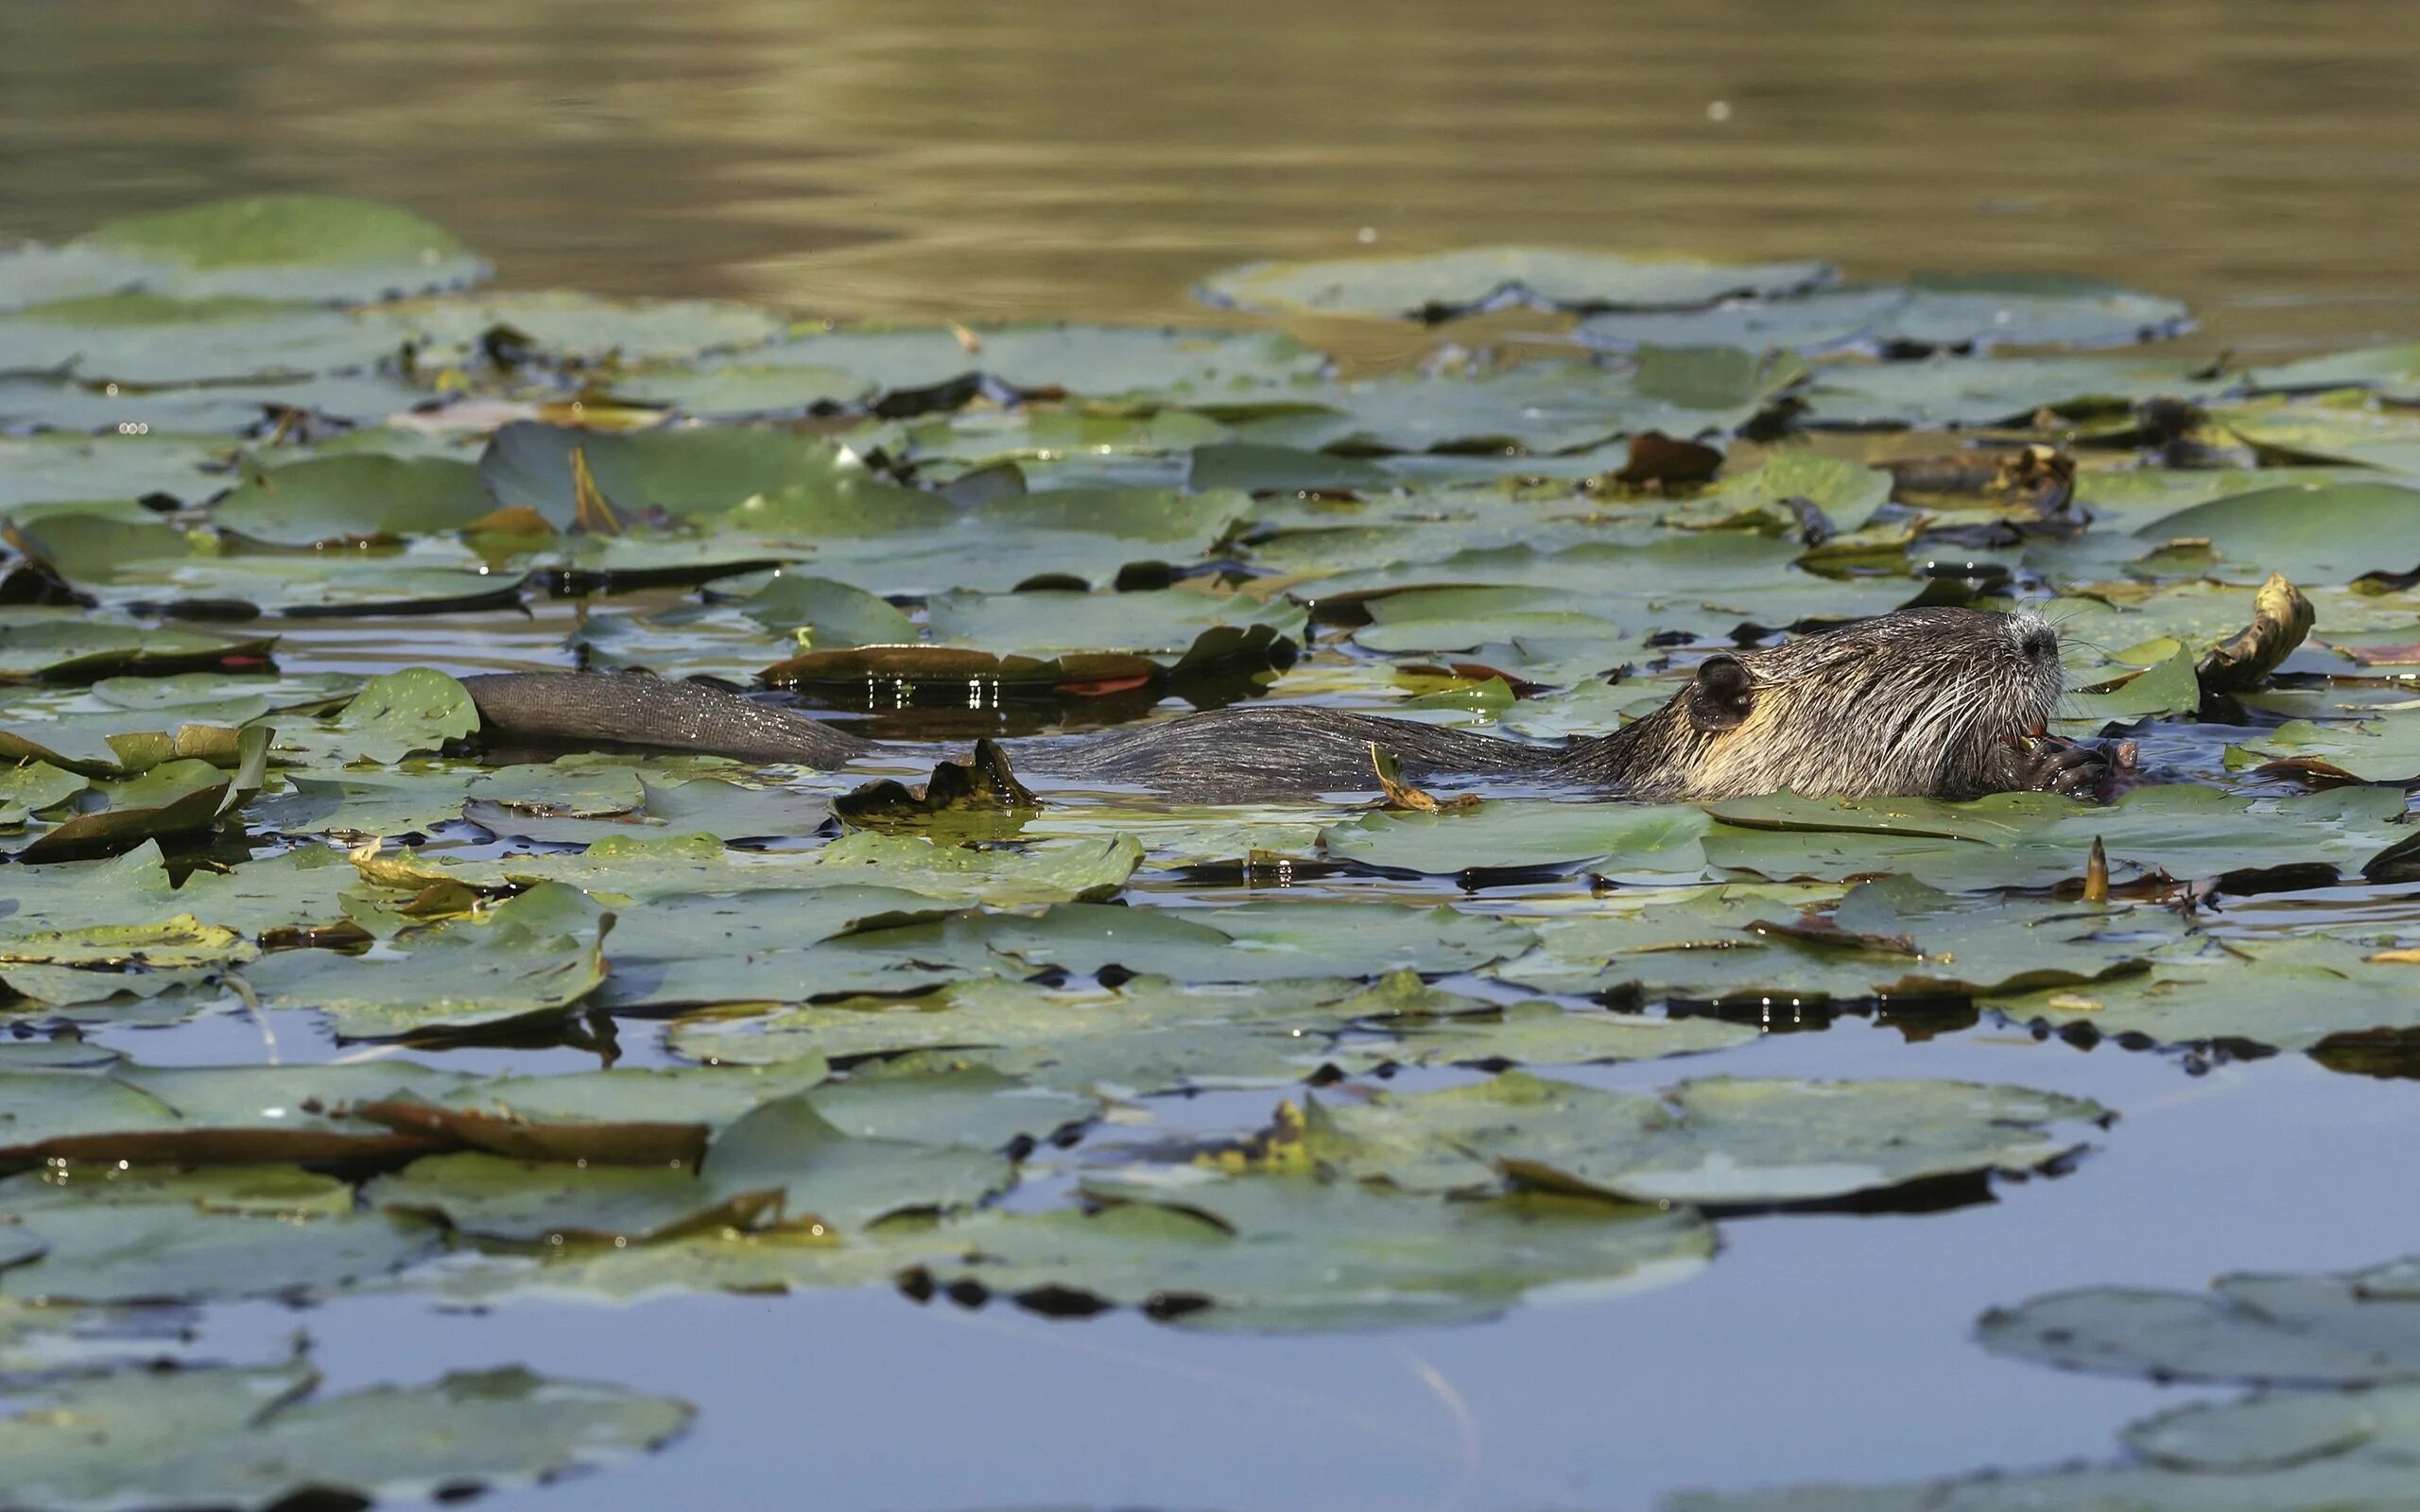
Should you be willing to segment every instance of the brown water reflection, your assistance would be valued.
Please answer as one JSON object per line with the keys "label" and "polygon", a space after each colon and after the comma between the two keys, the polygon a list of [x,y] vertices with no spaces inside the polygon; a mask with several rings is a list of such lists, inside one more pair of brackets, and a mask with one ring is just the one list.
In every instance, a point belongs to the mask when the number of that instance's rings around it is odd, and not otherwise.
{"label": "brown water reflection", "polygon": [[304,188],[378,195],[416,206],[496,257],[510,282],[637,292],[737,294],[838,317],[1187,318],[1189,283],[1229,261],[1519,239],[1833,258],[1877,276],[1917,268],[2088,271],[2187,297],[2204,313],[2204,345],[2254,347],[2412,335],[2420,323],[2420,14],[2402,0],[1980,4],[1908,0],[1623,6],[1569,0],[1238,0],[1185,7],[1129,0],[691,0],[691,4],[163,0],[84,6],[20,1],[0,18],[0,231],[60,236],[117,213],[237,192]]}

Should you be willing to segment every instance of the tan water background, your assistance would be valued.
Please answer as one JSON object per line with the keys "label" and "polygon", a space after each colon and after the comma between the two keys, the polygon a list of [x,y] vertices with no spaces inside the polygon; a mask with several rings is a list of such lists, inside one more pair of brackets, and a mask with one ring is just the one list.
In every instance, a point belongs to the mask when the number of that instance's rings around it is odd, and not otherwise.
{"label": "tan water background", "polygon": [[309,188],[393,198],[422,210],[496,259],[508,283],[637,293],[740,295],[841,318],[1061,317],[1161,320],[1199,318],[1188,286],[1223,263],[1513,240],[1837,259],[1855,273],[2056,269],[2096,274],[2187,298],[2204,318],[2200,344],[2243,350],[2420,336],[2420,9],[2405,0],[2112,0],[1989,5],[1921,0],[1722,0],[1648,6],[1561,0],[1230,0],[1218,4],[1090,0],[689,0],[685,4],[201,0],[15,1],[0,10],[0,232],[58,237],[116,214],[236,193]]}

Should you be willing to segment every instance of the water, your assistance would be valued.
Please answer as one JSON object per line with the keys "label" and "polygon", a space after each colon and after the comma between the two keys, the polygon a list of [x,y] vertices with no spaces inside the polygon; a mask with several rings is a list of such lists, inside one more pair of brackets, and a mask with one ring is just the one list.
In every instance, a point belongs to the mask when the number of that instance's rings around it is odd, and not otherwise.
{"label": "water", "polygon": [[[518,285],[749,298],[831,318],[1203,319],[1189,284],[1228,262],[1518,240],[1837,259],[1856,274],[1997,270],[2088,272],[2188,299],[2202,317],[2197,350],[2265,352],[2420,336],[2420,20],[2402,3],[1752,3],[1616,8],[1551,0],[1479,4],[799,3],[278,4],[133,0],[104,8],[21,0],[0,17],[0,232],[60,237],[118,214],[243,192],[310,189],[396,199],[454,229]],[[1927,1216],[1790,1216],[1732,1222],[1709,1274],[1642,1298],[1556,1298],[1483,1327],[1288,1340],[1191,1335],[1118,1314],[1077,1324],[870,1294],[684,1298],[617,1310],[526,1301],[476,1315],[381,1299],[305,1314],[332,1389],[510,1362],[689,1397],[700,1427],[675,1451],[555,1490],[498,1495],[488,1505],[638,1511],[672,1505],[925,1509],[1055,1503],[1324,1509],[1640,1507],[1672,1487],[1922,1475],[2106,1454],[2119,1421],[2194,1394],[1995,1361],[1968,1342],[1976,1313],[2068,1284],[2197,1285],[2230,1268],[2346,1268],[2411,1250],[2414,1090],[2282,1057],[2191,1075],[2177,1057],[2074,1048],[1988,1026],[1920,1042],[1848,1019],[1707,1062],[1598,1071],[1592,1080],[1645,1088],[1690,1074],[1971,1075],[2098,1097],[2123,1114],[2071,1176],[2001,1186],[1996,1203]],[[468,667],[546,660],[570,610],[544,605],[536,624],[424,626],[419,652]],[[238,1016],[113,1038],[150,1060],[256,1057],[259,1027]],[[296,1315],[250,1306],[213,1314],[211,1335],[237,1353],[274,1354]],[[313,665],[377,667],[393,645],[338,626],[310,643]],[[1432,337],[1329,325],[1304,334],[1384,361]],[[1274,1098],[1166,1108],[1171,1124],[1251,1123]],[[2410,917],[2410,888],[2325,900],[2374,919]],[[459,1063],[568,1070],[579,1055],[485,1051]],[[313,1025],[280,1016],[287,1058],[322,1057]],[[650,1026],[629,1025],[625,1052],[653,1057]]]}

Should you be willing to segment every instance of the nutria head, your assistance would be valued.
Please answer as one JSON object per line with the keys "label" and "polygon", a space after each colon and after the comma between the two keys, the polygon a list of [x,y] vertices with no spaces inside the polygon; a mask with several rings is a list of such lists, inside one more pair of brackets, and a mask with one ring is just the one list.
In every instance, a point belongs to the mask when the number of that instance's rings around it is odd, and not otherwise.
{"label": "nutria head", "polygon": [[1742,655],[1717,653],[1700,663],[1689,685],[1662,709],[1599,744],[1634,796],[1666,799],[1706,799],[1784,791],[1806,795],[1973,797],[2006,787],[2018,742],[2038,731],[2054,713],[2063,690],[2057,633],[2034,613],[1938,608],[1903,610]]}

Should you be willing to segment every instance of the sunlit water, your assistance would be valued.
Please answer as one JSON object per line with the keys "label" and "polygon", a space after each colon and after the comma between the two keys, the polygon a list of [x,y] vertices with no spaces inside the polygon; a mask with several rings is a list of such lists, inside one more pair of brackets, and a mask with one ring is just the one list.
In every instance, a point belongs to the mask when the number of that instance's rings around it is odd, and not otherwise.
{"label": "sunlit water", "polygon": [[[519,285],[745,297],[835,318],[1209,319],[1185,291],[1229,262],[1517,240],[1836,259],[1855,273],[2073,270],[2187,298],[2202,318],[2197,349],[2257,352],[2420,335],[2420,22],[2402,2],[2274,4],[1580,4],[994,3],[371,4],[133,0],[103,8],[24,2],[0,10],[0,232],[59,237],[124,212],[254,190],[317,189],[400,200],[455,230]],[[2420,1246],[2410,1220],[2420,1087],[2327,1073],[2302,1056],[2189,1072],[2181,1057],[2074,1047],[1988,1025],[1914,1044],[1858,1019],[1702,1061],[1577,1073],[1639,1089],[1697,1073],[1978,1076],[2098,1097],[2123,1114],[2071,1176],[2001,1186],[1996,1204],[1925,1216],[1765,1218],[1726,1224],[1722,1258],[1698,1280],[1634,1299],[1551,1298],[1485,1327],[1282,1340],[1190,1335],[1119,1314],[1074,1324],[873,1294],[689,1298],[619,1310],[527,1301],[484,1314],[433,1314],[424,1299],[346,1302],[304,1316],[333,1388],[508,1362],[684,1395],[702,1408],[698,1431],[670,1453],[492,1506],[936,1508],[1050,1503],[1312,1509],[1640,1507],[1673,1487],[1918,1475],[2107,1454],[2119,1421],[2189,1394],[1992,1360],[1968,1341],[1976,1313],[2061,1286],[2111,1282],[2195,1286],[2224,1269],[2357,1266]],[[331,1052],[303,1015],[112,1036],[151,1060],[306,1059]],[[532,623],[417,622],[413,658],[468,666],[549,660],[575,611],[546,604]],[[2231,922],[2256,930],[2306,904],[2395,927],[2412,919],[2411,889],[2348,889],[2291,904],[2240,904]],[[397,656],[394,626],[329,627],[303,642],[310,665],[377,669]],[[208,1334],[235,1353],[274,1353],[295,1315],[250,1306],[213,1314]],[[1163,1107],[1174,1127],[1249,1127],[1275,1098],[1233,1094]],[[569,1069],[586,1058],[563,1051],[460,1053],[463,1068]],[[1383,358],[1428,334],[1330,328],[1305,334]],[[663,1058],[645,1024],[625,1028],[630,1062]]]}

